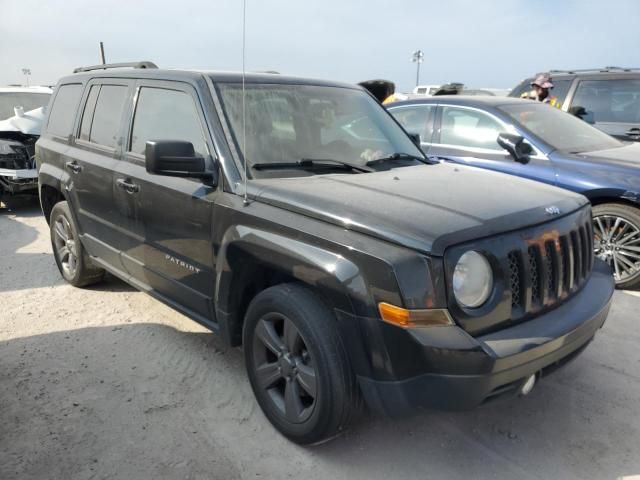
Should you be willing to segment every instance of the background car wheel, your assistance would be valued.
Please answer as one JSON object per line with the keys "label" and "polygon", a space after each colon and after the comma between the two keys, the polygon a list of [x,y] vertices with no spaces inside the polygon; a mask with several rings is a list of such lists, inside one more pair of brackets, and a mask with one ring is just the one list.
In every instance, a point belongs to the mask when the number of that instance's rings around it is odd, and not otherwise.
{"label": "background car wheel", "polygon": [[283,284],[264,290],[255,297],[248,308],[243,331],[243,343],[248,376],[259,405],[272,424],[286,437],[299,444],[313,444],[331,439],[346,429],[358,404],[356,383],[331,310],[308,289],[298,284]]}
{"label": "background car wheel", "polygon": [[618,204],[604,204],[593,207],[594,243],[594,249],[595,255],[609,263],[613,270],[617,288],[625,289],[640,287],[640,209],[628,205]]}
{"label": "background car wheel", "polygon": [[50,220],[50,227],[51,241],[55,260],[59,270],[65,280],[76,287],[86,286],[101,281],[104,275],[104,270],[93,265],[79,238],[78,231],[66,201],[55,204],[52,210]]}

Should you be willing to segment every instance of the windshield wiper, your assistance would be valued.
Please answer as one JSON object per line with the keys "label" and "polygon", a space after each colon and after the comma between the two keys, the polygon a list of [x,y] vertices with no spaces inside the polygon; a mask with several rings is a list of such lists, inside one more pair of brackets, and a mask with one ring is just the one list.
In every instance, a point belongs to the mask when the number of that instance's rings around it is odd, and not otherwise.
{"label": "windshield wiper", "polygon": [[387,156],[382,157],[370,160],[366,162],[367,166],[387,161],[408,160],[417,160],[421,162],[427,164],[432,163],[427,159],[421,156],[407,153],[396,152]]}
{"label": "windshield wiper", "polygon": [[337,166],[347,167],[347,168],[361,172],[372,172],[376,171],[367,166],[355,164],[333,159],[314,159],[304,158],[297,161],[289,162],[269,162],[252,164],[252,168],[257,170],[276,169],[288,169],[292,168],[307,169],[311,168],[316,169],[329,168]]}

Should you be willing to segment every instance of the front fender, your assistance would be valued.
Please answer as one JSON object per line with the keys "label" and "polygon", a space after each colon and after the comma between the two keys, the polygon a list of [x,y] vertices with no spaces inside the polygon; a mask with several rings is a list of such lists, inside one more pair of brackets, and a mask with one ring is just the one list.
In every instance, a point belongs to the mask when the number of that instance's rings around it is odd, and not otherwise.
{"label": "front fender", "polygon": [[217,281],[214,297],[217,311],[230,312],[232,308],[231,301],[234,276],[244,263],[256,262],[274,271],[281,272],[288,277],[317,288],[333,307],[352,312],[366,308],[368,297],[367,285],[358,266],[341,255],[295,239],[271,232],[241,225],[237,225],[230,228],[223,237],[216,262]]}

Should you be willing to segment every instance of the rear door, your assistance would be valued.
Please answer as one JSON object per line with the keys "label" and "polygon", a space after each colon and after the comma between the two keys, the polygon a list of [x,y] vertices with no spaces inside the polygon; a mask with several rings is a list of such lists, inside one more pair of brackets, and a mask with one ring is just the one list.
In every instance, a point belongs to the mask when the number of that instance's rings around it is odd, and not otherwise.
{"label": "rear door", "polygon": [[80,119],[76,128],[74,141],[68,151],[65,166],[70,175],[71,181],[68,187],[77,216],[83,244],[91,255],[99,257],[118,270],[122,268],[119,261],[118,238],[121,235],[114,206],[113,185],[113,169],[117,160],[122,156],[122,137],[126,106],[132,94],[132,82],[128,80],[112,79],[97,79],[88,83],[81,102]]}
{"label": "rear door", "polygon": [[608,76],[604,78],[595,77],[579,80],[571,102],[571,109],[584,108],[583,118],[601,130],[622,140],[633,141],[640,141],[640,77],[632,78],[628,76]]}
{"label": "rear door", "polygon": [[121,256],[123,264],[140,287],[195,316],[207,319],[214,318],[211,309],[214,281],[212,234],[213,203],[217,193],[216,188],[198,179],[182,178],[149,174],[146,170],[144,156],[146,142],[150,140],[182,140],[191,142],[196,153],[206,159],[208,168],[213,168],[213,147],[202,112],[201,102],[195,89],[183,82],[140,80],[136,86],[136,98],[123,160],[117,163],[115,179],[115,198],[121,224],[127,234]]}
{"label": "rear door", "polygon": [[435,131],[432,144],[429,150],[430,155],[442,157],[451,161],[502,172],[551,184],[556,184],[555,169],[551,161],[532,143],[535,153],[527,164],[516,162],[511,157],[497,142],[497,138],[500,133],[518,133],[514,127],[505,123],[499,118],[485,111],[476,108],[457,105],[438,105]]}

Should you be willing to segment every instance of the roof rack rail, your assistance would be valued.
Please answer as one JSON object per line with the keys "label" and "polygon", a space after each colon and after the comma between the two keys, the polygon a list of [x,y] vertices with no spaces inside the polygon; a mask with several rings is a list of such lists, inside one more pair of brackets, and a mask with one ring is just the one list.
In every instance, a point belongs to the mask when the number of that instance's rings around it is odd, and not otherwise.
{"label": "roof rack rail", "polygon": [[629,68],[613,66],[605,66],[607,67],[597,68],[573,69],[565,69],[549,70],[551,74],[555,73],[559,74],[560,73],[573,74],[577,73],[596,72],[603,72],[620,71],[625,72],[640,71],[640,68]]}
{"label": "roof rack rail", "polygon": [[148,61],[142,61],[138,62],[131,62],[119,63],[103,64],[84,67],[79,67],[74,69],[73,73],[87,72],[90,71],[117,68],[131,68],[148,69],[146,68],[158,69],[157,65],[152,62]]}

